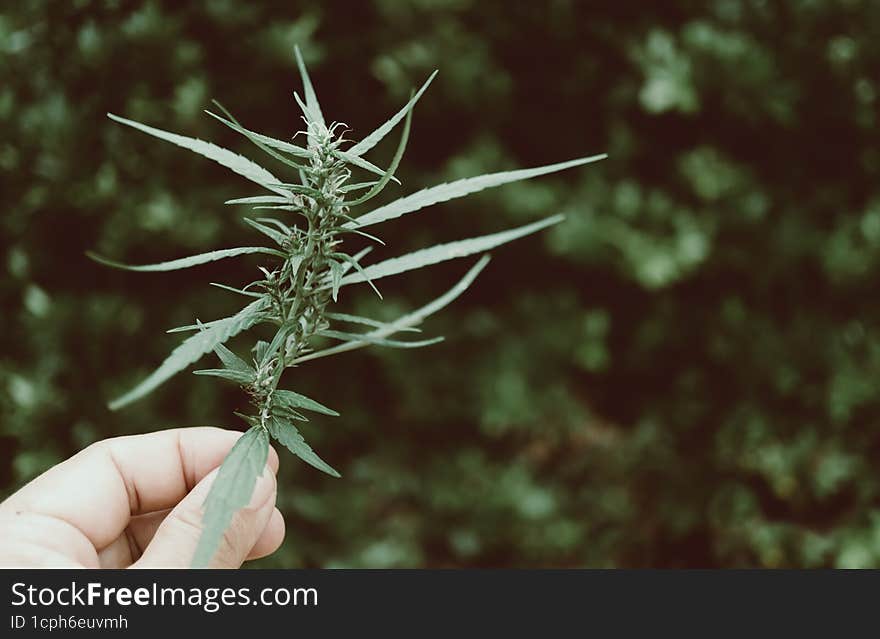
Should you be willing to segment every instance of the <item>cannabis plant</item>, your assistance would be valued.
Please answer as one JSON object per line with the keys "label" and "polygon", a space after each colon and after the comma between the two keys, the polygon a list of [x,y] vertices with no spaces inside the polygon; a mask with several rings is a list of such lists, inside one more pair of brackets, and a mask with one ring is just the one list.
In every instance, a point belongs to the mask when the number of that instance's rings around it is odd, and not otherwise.
{"label": "cannabis plant", "polygon": [[[294,92],[306,128],[288,140],[279,140],[247,129],[215,101],[219,113],[206,112],[224,125],[236,131],[292,173],[295,179],[286,181],[243,156],[204,141],[179,135],[110,114],[111,119],[195,152],[217,162],[263,188],[263,194],[226,201],[226,205],[249,205],[272,217],[245,218],[245,222],[269,241],[269,246],[249,246],[223,249],[157,264],[133,266],[90,255],[106,265],[137,271],[172,271],[251,253],[267,257],[260,278],[241,288],[221,284],[217,286],[252,300],[233,316],[171,330],[191,333],[152,374],[131,390],[109,404],[115,410],[141,398],[212,350],[218,356],[220,367],[194,371],[198,375],[214,376],[238,384],[251,401],[251,414],[237,414],[250,426],[225,458],[204,505],[204,531],[192,563],[196,566],[208,565],[234,513],[247,504],[267,458],[270,436],[312,467],[339,478],[339,473],[311,450],[295,423],[307,421],[306,411],[334,417],[339,413],[315,400],[281,386],[282,373],[309,361],[372,345],[402,348],[425,347],[443,339],[401,339],[400,334],[417,331],[419,324],[463,293],[488,263],[488,255],[481,256],[455,286],[425,306],[390,322],[330,310],[347,286],[366,282],[381,299],[376,280],[455,258],[479,254],[562,221],[559,215],[498,233],[442,244],[371,264],[364,263],[370,247],[352,255],[343,248],[346,235],[356,234],[381,244],[381,240],[365,229],[473,192],[590,163],[606,157],[597,155],[542,167],[483,175],[427,188],[365,212],[357,213],[393,181],[408,140],[413,109],[436,75],[436,70],[396,114],[356,144],[343,137],[348,131],[341,122],[326,122],[298,48],[295,55],[303,83],[303,98]],[[250,355],[241,358],[223,344],[232,337],[260,324],[270,324],[275,331],[271,341],[256,340]],[[380,168],[363,157],[402,121],[404,125],[396,151],[387,169]],[[316,338],[328,338],[338,344],[316,350]],[[355,172],[376,176],[354,183]]]}

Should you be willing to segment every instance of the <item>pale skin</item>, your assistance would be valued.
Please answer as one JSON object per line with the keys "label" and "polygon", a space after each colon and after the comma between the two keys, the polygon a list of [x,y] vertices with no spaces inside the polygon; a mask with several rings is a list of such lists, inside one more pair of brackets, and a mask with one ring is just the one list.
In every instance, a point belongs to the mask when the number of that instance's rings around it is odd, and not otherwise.
{"label": "pale skin", "polygon": [[[92,445],[50,469],[0,503],[0,567],[127,568],[182,568],[190,566],[202,529],[202,505],[224,457],[242,433],[214,428],[185,428],[104,440]],[[275,505],[278,455],[271,447],[266,467],[257,482],[250,504],[235,515],[210,565],[217,568],[239,568],[244,561],[269,555],[281,545],[285,531],[284,519]]]}

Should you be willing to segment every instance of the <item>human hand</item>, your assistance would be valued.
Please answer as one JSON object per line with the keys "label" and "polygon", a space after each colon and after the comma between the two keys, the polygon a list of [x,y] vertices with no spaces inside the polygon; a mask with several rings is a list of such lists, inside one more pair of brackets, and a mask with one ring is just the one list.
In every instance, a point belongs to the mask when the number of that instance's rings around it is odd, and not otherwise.
{"label": "human hand", "polygon": [[[152,434],[107,439],[94,444],[42,474],[0,504],[0,567],[168,568],[189,567],[202,531],[202,506],[222,460],[242,433],[214,428],[170,429]],[[220,568],[239,568],[243,561],[269,555],[281,545],[285,530],[283,517],[275,506],[278,454],[270,448],[267,467],[257,481],[250,504],[236,513],[210,566]]]}

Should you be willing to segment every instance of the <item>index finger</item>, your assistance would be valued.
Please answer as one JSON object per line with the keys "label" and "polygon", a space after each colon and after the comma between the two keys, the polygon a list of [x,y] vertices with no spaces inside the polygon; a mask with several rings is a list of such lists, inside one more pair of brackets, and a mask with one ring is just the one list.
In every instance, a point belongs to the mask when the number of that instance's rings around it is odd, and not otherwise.
{"label": "index finger", "polygon": [[[27,511],[57,518],[75,527],[99,549],[110,543],[124,531],[132,515],[145,513],[173,507],[206,475],[219,465],[242,433],[210,427],[168,429],[150,434],[115,438],[97,442],[36,478],[0,505],[0,510]],[[268,464],[274,473],[278,465],[277,453],[270,449]]]}

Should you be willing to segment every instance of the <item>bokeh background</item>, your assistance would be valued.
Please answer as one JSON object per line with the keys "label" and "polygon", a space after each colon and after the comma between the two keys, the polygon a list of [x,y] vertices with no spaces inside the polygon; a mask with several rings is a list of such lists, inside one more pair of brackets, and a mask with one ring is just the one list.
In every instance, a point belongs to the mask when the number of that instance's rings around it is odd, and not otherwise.
{"label": "bokeh background", "polygon": [[[325,113],[363,135],[385,120],[436,67],[441,73],[415,111],[413,133],[394,196],[446,179],[609,152],[607,162],[453,201],[382,227],[386,257],[440,241],[486,233],[563,211],[568,219],[553,231],[501,248],[473,289],[424,327],[448,341],[422,351],[367,350],[309,364],[287,374],[287,385],[339,409],[344,417],[315,419],[302,430],[318,452],[344,474],[338,481],[282,454],[280,503],[289,526],[282,550],[257,565],[283,567],[880,566],[880,303],[880,148],[877,135],[880,3],[837,0],[665,2],[490,2],[477,0],[242,2],[18,1],[0,12],[0,218],[2,325],[0,333],[0,494],[6,494],[83,446],[109,436],[187,425],[241,426],[231,412],[246,403],[234,386],[184,373],[138,404],[114,414],[104,404],[146,374],[178,343],[168,327],[230,315],[242,302],[207,282],[246,283],[259,262],[246,257],[178,273],[140,274],[106,270],[83,257],[88,248],[130,262],[154,261],[255,241],[226,198],[256,194],[258,189],[207,160],[108,121],[107,111],[259,155],[201,111],[216,97],[247,125],[278,137],[290,136],[300,124],[291,91],[299,88],[291,47],[303,45]],[[343,309],[391,317],[444,291],[469,265],[454,263],[383,281],[387,302],[381,307],[364,286],[344,291]],[[389,160],[394,140],[374,152],[377,163]],[[249,338],[232,343],[242,353]]]}

